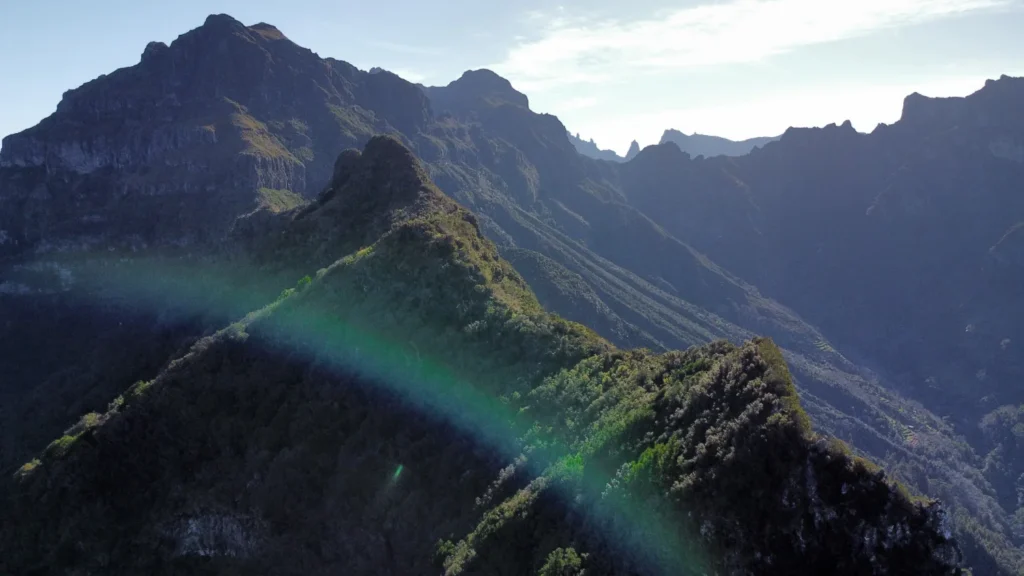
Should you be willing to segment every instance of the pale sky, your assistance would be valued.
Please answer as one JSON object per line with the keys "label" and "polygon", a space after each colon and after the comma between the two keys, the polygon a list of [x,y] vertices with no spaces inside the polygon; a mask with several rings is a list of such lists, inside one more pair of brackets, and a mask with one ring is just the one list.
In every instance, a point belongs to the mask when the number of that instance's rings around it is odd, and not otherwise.
{"label": "pale sky", "polygon": [[737,138],[779,134],[790,126],[819,126],[848,119],[862,132],[899,118],[903,97],[915,91],[931,96],[967,95],[1001,74],[1024,76],[1024,0],[708,0],[688,1],[640,0],[491,1],[483,0],[361,2],[330,0],[180,0],[176,2],[141,2],[137,0],[0,0],[0,136],[23,130],[53,112],[63,91],[117,68],[137,63],[148,40],[168,41],[201,24],[209,13],[228,13],[247,24],[272,23],[294,41],[322,55],[346,60],[363,69],[379,65],[417,83],[446,84],[467,69],[492,68],[529,96],[533,110],[557,115],[569,129],[623,154],[634,138],[644,145],[655,143],[666,128]]}

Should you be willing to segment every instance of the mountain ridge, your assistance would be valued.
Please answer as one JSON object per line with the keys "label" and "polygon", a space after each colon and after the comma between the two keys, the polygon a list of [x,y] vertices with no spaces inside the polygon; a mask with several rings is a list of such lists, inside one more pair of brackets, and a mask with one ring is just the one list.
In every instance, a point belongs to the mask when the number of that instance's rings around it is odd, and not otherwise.
{"label": "mountain ridge", "polygon": [[[18,472],[1,531],[7,550],[0,567],[19,571],[48,568],[160,570],[164,573],[349,569],[361,573],[421,571],[436,552],[446,575],[492,569],[535,570],[570,557],[593,573],[695,572],[706,563],[724,570],[788,573],[797,566],[829,567],[836,573],[900,573],[911,567],[931,573],[956,573],[957,549],[943,533],[943,516],[932,503],[914,502],[867,463],[813,436],[777,347],[763,339],[738,348],[726,343],[656,357],[645,351],[619,352],[585,328],[544,313],[524,282],[480,233],[473,217],[431,185],[415,158],[396,138],[372,137],[361,156],[371,172],[387,159],[396,203],[378,201],[356,220],[392,222],[374,240],[286,290],[277,300],[199,342],[150,381],[139,382],[113,401],[105,414],[89,414]],[[668,504],[646,503],[644,539],[667,527],[657,544],[633,537],[619,542],[608,530],[633,521],[606,507],[630,493],[600,491],[612,479]],[[331,203],[358,192],[347,156],[323,199],[304,213],[331,209]],[[577,416],[593,423],[580,429],[563,416],[602,398],[607,408]],[[700,540],[687,543],[678,523],[687,507],[700,527]],[[782,501],[760,497],[750,486],[788,488]],[[461,468],[473,474],[455,491],[441,481]],[[400,464],[384,488],[374,487],[389,460]],[[484,493],[496,503],[481,513],[467,498]],[[482,453],[459,427],[502,450]],[[414,216],[403,209],[420,198],[431,207]],[[448,529],[467,535],[456,543],[436,540]],[[367,442],[399,443],[385,455]],[[776,537],[780,521],[789,525],[787,541]],[[588,383],[594,376],[605,382],[593,390]],[[716,553],[698,558],[704,545]],[[384,541],[367,536],[379,529]],[[556,523],[565,514],[577,521]]]}
{"label": "mountain ridge", "polygon": [[[819,328],[817,312],[778,288],[787,281],[778,259],[785,238],[762,241],[776,226],[764,215],[788,212],[766,200],[794,191],[789,213],[802,214],[799,203],[823,196],[796,184],[806,174],[791,152],[809,153],[826,146],[850,146],[854,153],[835,156],[860,161],[870,141],[843,126],[787,132],[782,140],[741,158],[689,159],[674,146],[647,147],[630,164],[593,163],[578,155],[557,117],[533,114],[522,102],[472,97],[445,116],[419,88],[389,73],[363,74],[347,64],[290,49],[285,42],[227,22],[229,46],[243,34],[246,57],[275,74],[253,83],[252,101],[217,104],[223,127],[241,143],[221,153],[241,156],[266,155],[263,166],[305,165],[306,183],[300,192],[310,203],[275,216],[259,210],[247,220],[254,227],[291,221],[297,212],[316,207],[317,194],[331,180],[340,150],[362,145],[378,132],[391,133],[425,162],[423,168],[445,193],[475,212],[479,228],[544,286],[543,302],[573,320],[603,328],[618,343],[673,350],[725,337],[739,344],[759,333],[770,334],[782,345],[814,424],[871,455],[922,491],[939,495],[952,506],[954,526],[976,573],[1000,573],[991,555],[1013,549],[1007,512],[999,510],[979,456],[958,439],[963,432],[902,395],[902,381],[887,374],[893,368],[850,345],[836,323]],[[1,305],[17,310],[38,290],[60,290],[66,271],[74,287],[79,271],[65,262],[67,255],[114,247],[116,254],[168,251],[194,227],[218,232],[174,249],[201,260],[241,215],[248,214],[267,198],[289,197],[272,188],[257,188],[260,176],[246,161],[219,172],[230,184],[224,205],[203,202],[171,210],[134,193],[109,199],[124,210],[84,214],[107,222],[82,221],[82,198],[109,201],[97,192],[123,189],[125,183],[72,173],[70,187],[46,174],[55,164],[0,168],[0,226],[15,241],[4,244],[5,253],[38,268],[9,274],[19,293],[1,294]],[[292,109],[262,108],[265,94],[275,94],[277,66],[292,62],[287,54],[298,55],[333,90],[326,101]],[[163,199],[191,198],[187,169],[158,174]],[[19,317],[10,334],[37,334],[43,339],[46,317]],[[885,153],[910,143],[906,125],[878,128],[894,135]],[[116,379],[96,387],[96,396],[111,398],[133,382]],[[76,120],[100,140],[116,136],[84,115]],[[1004,255],[1015,237],[1008,223],[1000,231],[1009,243],[986,242]],[[877,216],[892,211],[894,195],[878,195]],[[845,173],[843,163],[824,156],[815,167]],[[132,240],[141,230],[166,240],[163,245]],[[994,146],[999,155],[1013,157],[1013,139]],[[185,220],[193,215],[215,216],[215,225]],[[841,226],[806,223],[806,230],[839,230]],[[67,215],[45,213],[54,205],[76,208]],[[115,343],[127,351],[139,345],[136,337]],[[55,419],[50,437],[72,423]],[[397,102],[374,91],[389,89],[401,97]],[[569,287],[582,280],[592,293]],[[27,276],[49,274],[44,285]],[[15,415],[31,413],[10,402]],[[452,83],[472,96],[473,87]],[[335,255],[326,249],[321,256],[326,262]],[[984,528],[964,533],[972,522]],[[663,196],[648,196],[650,189],[660,189]],[[288,172],[269,171],[271,180]],[[581,293],[586,304],[567,296]],[[139,220],[119,232],[130,217]],[[190,331],[201,336],[208,324]],[[857,199],[861,193],[832,195]],[[58,246],[80,252],[55,252]],[[78,389],[68,383],[69,398]]]}
{"label": "mountain ridge", "polygon": [[780,137],[759,137],[736,141],[716,136],[695,133],[688,135],[678,130],[672,129],[666,129],[658,143],[674,142],[680,149],[694,157],[699,156],[711,157],[718,156],[740,156],[750,153],[754,148],[763,146],[778,139]]}

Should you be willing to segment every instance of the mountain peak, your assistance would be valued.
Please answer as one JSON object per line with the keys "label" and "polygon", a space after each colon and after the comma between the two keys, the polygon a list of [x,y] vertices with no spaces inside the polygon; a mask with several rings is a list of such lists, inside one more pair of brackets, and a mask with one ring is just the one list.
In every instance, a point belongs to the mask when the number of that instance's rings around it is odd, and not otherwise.
{"label": "mountain peak", "polygon": [[[258,210],[237,219],[231,234],[255,260],[273,266],[289,267],[312,261],[324,266],[348,253],[370,244],[400,223],[435,213],[455,211],[455,202],[446,197],[433,185],[421,164],[409,149],[396,136],[380,135],[370,139],[362,150],[348,149],[341,152],[335,162],[332,180],[315,202],[303,209],[272,215],[269,210]],[[280,230],[291,230],[283,235]]]}
{"label": "mountain peak", "polygon": [[428,87],[424,89],[433,104],[436,112],[449,111],[460,114],[480,109],[507,104],[529,109],[529,101],[526,95],[516,90],[508,80],[488,69],[479,69],[465,71],[460,78],[443,87]]}
{"label": "mountain peak", "polygon": [[640,153],[640,147],[637,141],[633,140],[627,153],[625,157],[627,161],[632,159]]}
{"label": "mountain peak", "polygon": [[[339,202],[346,205],[345,211],[350,212],[354,210],[362,211],[366,217],[375,217],[379,215],[368,213],[377,210],[395,210],[424,199],[432,202],[442,195],[431,183],[428,176],[417,158],[397,137],[390,135],[379,135],[371,138],[362,151],[351,149],[342,152],[335,162],[333,180],[318,200],[320,204],[330,203],[336,195]],[[354,200],[353,195],[361,196]]]}
{"label": "mountain peak", "polygon": [[165,53],[169,50],[169,46],[163,42],[155,41],[147,43],[142,55],[142,60],[145,61],[155,58]]}
{"label": "mountain peak", "polygon": [[264,38],[268,40],[283,40],[287,38],[279,29],[272,25],[262,22],[261,22],[249,27],[249,29],[259,34]]}
{"label": "mountain peak", "polygon": [[529,108],[528,97],[514,88],[509,80],[488,69],[466,70],[459,79],[449,84],[449,87],[458,86],[475,92],[484,97],[499,98],[507,102]]}
{"label": "mountain peak", "polygon": [[422,185],[425,174],[418,160],[410,150],[396,137],[392,135],[379,135],[371,138],[366,145],[362,154],[363,161],[371,164],[375,169],[388,174],[393,178],[401,178],[407,180],[417,179],[415,184]]}

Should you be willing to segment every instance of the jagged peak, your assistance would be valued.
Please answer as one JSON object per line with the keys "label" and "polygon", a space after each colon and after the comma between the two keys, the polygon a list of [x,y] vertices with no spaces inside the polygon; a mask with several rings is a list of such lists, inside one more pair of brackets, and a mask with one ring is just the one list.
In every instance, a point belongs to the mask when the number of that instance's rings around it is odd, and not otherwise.
{"label": "jagged peak", "polygon": [[[273,215],[266,210],[258,210],[238,219],[231,234],[243,251],[267,267],[284,269],[303,263],[329,264],[354,251],[374,243],[400,224],[432,215],[453,213],[459,210],[458,205],[438,190],[412,152],[396,136],[382,135],[371,138],[362,150],[348,149],[340,153],[335,163],[332,180],[316,201],[300,209]],[[467,216],[466,220],[476,225],[475,219]]]}
{"label": "jagged peak", "polygon": [[[427,209],[447,198],[434,186],[417,158],[397,137],[390,135],[378,135],[369,140],[362,151],[351,149],[343,151],[336,160],[332,181],[318,200],[320,205],[336,204],[350,215],[368,219],[392,216],[391,212],[406,209],[413,205],[422,204],[421,208]],[[353,210],[363,214],[351,214]]]}
{"label": "jagged peak", "polygon": [[635,140],[633,140],[627,153],[625,157],[627,161],[632,159],[640,153],[641,149],[638,142]]}

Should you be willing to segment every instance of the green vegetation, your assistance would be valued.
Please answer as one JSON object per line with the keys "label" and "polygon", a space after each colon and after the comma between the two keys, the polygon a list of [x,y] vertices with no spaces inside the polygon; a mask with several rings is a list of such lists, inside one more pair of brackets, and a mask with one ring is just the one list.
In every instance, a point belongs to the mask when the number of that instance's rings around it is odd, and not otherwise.
{"label": "green vegetation", "polygon": [[373,139],[351,170],[341,170],[324,198],[304,210],[249,221],[276,231],[275,240],[248,244],[254,280],[269,268],[307,274],[277,300],[193,345],[151,380],[136,383],[102,415],[90,414],[35,461],[22,467],[0,516],[0,572],[122,569],[163,574],[242,573],[306,574],[311,572],[422,573],[431,565],[446,573],[635,574],[660,573],[956,573],[955,545],[942,534],[942,516],[933,502],[910,502],[878,472],[833,449],[810,430],[780,351],[769,339],[738,346],[723,342],[666,354],[618,350],[586,328],[544,312],[524,281],[481,234],[475,217],[440,194],[397,140]]}
{"label": "green vegetation", "polygon": [[584,573],[582,567],[583,561],[573,548],[564,549],[558,548],[551,552],[546,561],[538,573],[538,576],[578,576]]}
{"label": "green vegetation", "polygon": [[298,163],[298,161],[284,145],[269,130],[267,125],[243,111],[231,115],[231,123],[240,130],[242,139],[246,145],[245,153],[270,159],[280,158]]}
{"label": "green vegetation", "polygon": [[307,202],[301,196],[288,190],[281,190],[265,188],[259,188],[257,200],[260,207],[263,207],[273,213],[284,212],[304,205]]}

